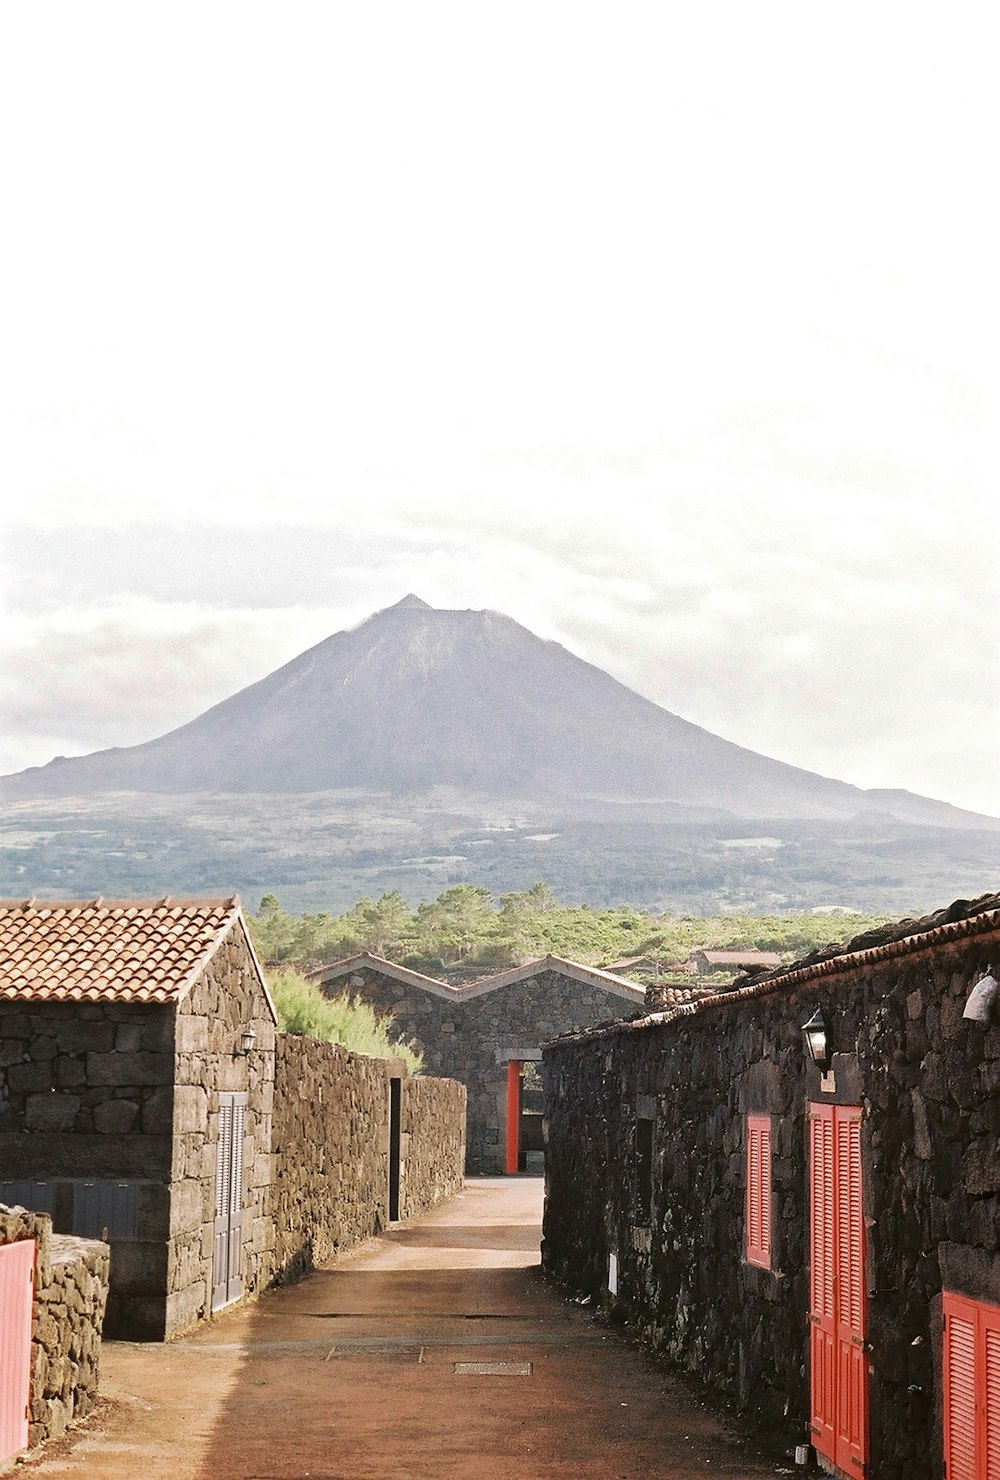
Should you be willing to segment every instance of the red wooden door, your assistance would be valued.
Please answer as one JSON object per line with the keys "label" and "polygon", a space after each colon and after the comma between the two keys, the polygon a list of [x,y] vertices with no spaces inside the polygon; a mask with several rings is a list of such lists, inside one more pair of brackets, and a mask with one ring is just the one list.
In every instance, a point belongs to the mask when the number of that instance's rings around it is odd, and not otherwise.
{"label": "red wooden door", "polygon": [[810,1106],[810,1236],[811,1258],[810,1289],[811,1424],[814,1446],[847,1474],[863,1478],[868,1455],[868,1377],[865,1347],[866,1309],[860,1137],[861,1113],[858,1107],[815,1104]]}
{"label": "red wooden door", "polygon": [[505,1170],[508,1174],[515,1174],[519,1169],[521,1102],[522,1085],[521,1080],[521,1062],[510,1060],[507,1067]]}
{"label": "red wooden door", "polygon": [[243,1153],[246,1099],[246,1093],[224,1093],[219,1096],[220,1123],[216,1162],[212,1294],[212,1310],[217,1309],[239,1298],[243,1294],[242,1273],[242,1229]]}
{"label": "red wooden door", "polygon": [[36,1244],[33,1239],[0,1246],[0,1464],[28,1444],[28,1408],[30,1396],[31,1338]]}
{"label": "red wooden door", "polygon": [[944,1291],[943,1296],[944,1349],[943,1357],[945,1480],[1000,1480],[1000,1308]]}

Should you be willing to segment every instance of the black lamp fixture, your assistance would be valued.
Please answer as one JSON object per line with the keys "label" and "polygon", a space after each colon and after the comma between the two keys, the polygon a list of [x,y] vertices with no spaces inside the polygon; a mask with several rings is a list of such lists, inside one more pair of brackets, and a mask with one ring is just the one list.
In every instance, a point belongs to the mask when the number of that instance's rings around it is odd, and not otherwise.
{"label": "black lamp fixture", "polygon": [[827,1027],[821,1011],[818,1007],[813,1015],[802,1027],[808,1051],[812,1060],[821,1071],[826,1072],[830,1065],[830,1054]]}
{"label": "black lamp fixture", "polygon": [[240,1052],[245,1055],[249,1054],[255,1045],[257,1036],[255,1029],[251,1026],[248,1026],[242,1030],[240,1038]]}

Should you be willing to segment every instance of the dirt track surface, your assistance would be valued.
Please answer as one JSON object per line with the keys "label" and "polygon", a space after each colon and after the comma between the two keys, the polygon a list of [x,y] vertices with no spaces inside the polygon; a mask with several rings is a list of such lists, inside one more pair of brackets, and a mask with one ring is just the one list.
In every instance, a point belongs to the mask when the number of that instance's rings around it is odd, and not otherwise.
{"label": "dirt track surface", "polygon": [[222,1314],[191,1337],[164,1345],[106,1344],[102,1358],[103,1406],[95,1416],[20,1470],[30,1476],[88,1480],[429,1480],[639,1480],[643,1478],[746,1480],[792,1474],[794,1469],[755,1459],[690,1388],[657,1368],[621,1338],[551,1291],[537,1273],[542,1186],[538,1178],[471,1180],[460,1197],[419,1221],[398,1227],[297,1284]]}

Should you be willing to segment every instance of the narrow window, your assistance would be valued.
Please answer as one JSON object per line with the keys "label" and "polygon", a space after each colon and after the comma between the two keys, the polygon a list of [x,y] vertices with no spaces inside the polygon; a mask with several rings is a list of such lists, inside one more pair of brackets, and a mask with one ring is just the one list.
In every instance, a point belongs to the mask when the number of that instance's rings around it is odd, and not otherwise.
{"label": "narrow window", "polygon": [[636,1147],[637,1187],[636,1197],[637,1215],[640,1224],[647,1224],[651,1221],[652,1199],[652,1172],[653,1120],[645,1118],[638,1118],[636,1126]]}
{"label": "narrow window", "polygon": [[944,1350],[943,1357],[944,1435],[946,1480],[988,1480],[1000,1472],[1000,1308],[943,1291]]}
{"label": "narrow window", "polygon": [[747,1160],[746,1175],[746,1258],[748,1262],[767,1269],[771,1269],[771,1122],[768,1116],[748,1116],[746,1136]]}

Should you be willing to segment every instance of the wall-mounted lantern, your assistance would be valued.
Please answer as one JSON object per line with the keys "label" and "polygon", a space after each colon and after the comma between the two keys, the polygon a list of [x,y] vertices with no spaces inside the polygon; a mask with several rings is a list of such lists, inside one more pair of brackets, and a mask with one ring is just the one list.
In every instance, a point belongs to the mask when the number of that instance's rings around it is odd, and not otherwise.
{"label": "wall-mounted lantern", "polygon": [[830,1066],[830,1055],[827,1026],[819,1008],[802,1027],[808,1051],[813,1062],[825,1074]]}
{"label": "wall-mounted lantern", "polygon": [[248,1026],[242,1030],[240,1037],[240,1047],[239,1052],[244,1055],[249,1054],[255,1046],[257,1037],[255,1029],[251,1026]]}
{"label": "wall-mounted lantern", "polygon": [[972,988],[964,1008],[963,1017],[975,1021],[988,1024],[992,1019],[1000,991],[1000,985],[989,971],[979,978]]}

